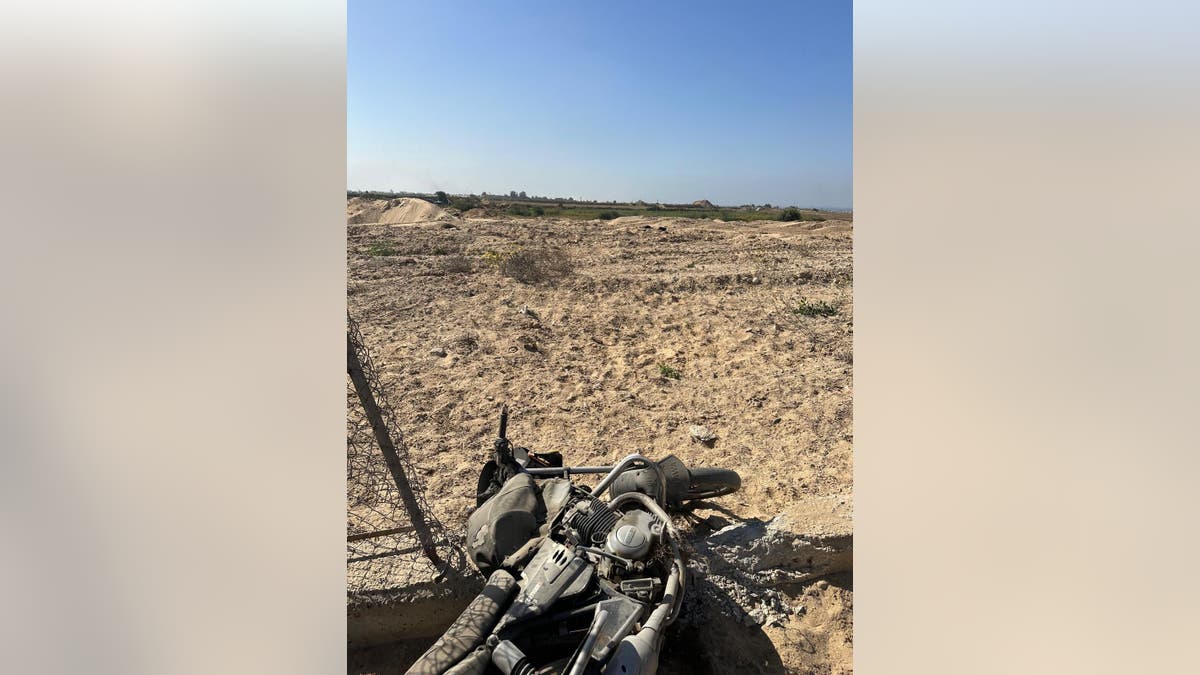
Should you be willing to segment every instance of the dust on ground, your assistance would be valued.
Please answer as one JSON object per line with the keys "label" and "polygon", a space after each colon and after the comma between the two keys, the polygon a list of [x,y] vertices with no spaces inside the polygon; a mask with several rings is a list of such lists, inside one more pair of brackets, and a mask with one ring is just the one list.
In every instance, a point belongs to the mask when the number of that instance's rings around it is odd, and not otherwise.
{"label": "dust on ground", "polygon": [[[446,526],[460,530],[472,505],[479,467],[488,459],[501,403],[511,405],[510,440],[538,451],[561,451],[569,464],[610,464],[635,451],[658,459],[673,453],[690,465],[728,467],[742,474],[743,490],[714,501],[718,509],[698,511],[698,518],[768,519],[792,505],[852,513],[852,225],[846,221],[725,223],[703,220],[632,217],[609,221],[458,217],[412,204],[352,203],[348,204],[348,303],[379,366],[412,459],[427,485],[427,498]],[[852,581],[848,575],[784,589],[785,600],[805,608],[783,624],[747,626],[718,616],[704,624],[706,645],[689,645],[683,636],[667,643],[664,672],[707,672],[697,660],[736,659],[736,671],[712,662],[713,672],[851,673]],[[574,271],[549,283],[527,284],[501,274],[498,262],[513,251],[562,247],[573,262]],[[718,438],[710,445],[694,441],[689,428],[702,425]],[[423,212],[386,215],[399,207]]]}

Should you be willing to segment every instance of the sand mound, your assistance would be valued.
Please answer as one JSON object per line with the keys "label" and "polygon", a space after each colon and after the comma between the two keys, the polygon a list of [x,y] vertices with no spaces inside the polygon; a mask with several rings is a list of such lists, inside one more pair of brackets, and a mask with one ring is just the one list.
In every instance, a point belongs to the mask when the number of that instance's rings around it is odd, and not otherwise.
{"label": "sand mound", "polygon": [[443,220],[453,220],[453,218],[441,208],[424,200],[415,198],[405,198],[396,201],[398,202],[382,214],[380,222],[390,224],[401,224],[427,222]]}
{"label": "sand mound", "polygon": [[347,224],[355,224],[372,223],[377,222],[387,204],[387,200],[380,200],[356,197],[347,201]]}
{"label": "sand mound", "polygon": [[456,219],[436,205],[419,198],[404,198],[389,200],[374,200],[362,198],[354,198],[347,202],[347,224],[358,224],[380,223],[387,224],[405,224],[440,221],[452,221]]}

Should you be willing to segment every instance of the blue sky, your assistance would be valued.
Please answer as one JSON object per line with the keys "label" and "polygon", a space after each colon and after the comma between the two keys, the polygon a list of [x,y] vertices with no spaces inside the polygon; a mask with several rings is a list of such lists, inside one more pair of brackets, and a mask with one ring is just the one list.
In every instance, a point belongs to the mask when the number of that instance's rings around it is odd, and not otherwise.
{"label": "blue sky", "polygon": [[538,195],[615,200],[682,202],[707,199],[719,204],[765,203],[836,208],[851,207],[852,66],[850,1],[749,2],[393,2],[350,0],[348,7],[348,188],[505,194],[512,189]]}

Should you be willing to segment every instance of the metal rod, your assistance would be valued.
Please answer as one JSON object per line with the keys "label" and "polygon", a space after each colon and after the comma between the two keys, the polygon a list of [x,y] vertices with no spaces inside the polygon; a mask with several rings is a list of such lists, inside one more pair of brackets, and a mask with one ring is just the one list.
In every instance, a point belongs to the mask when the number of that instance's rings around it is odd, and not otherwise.
{"label": "metal rod", "polygon": [[421,546],[414,546],[409,548],[403,549],[392,550],[374,554],[348,559],[347,563],[359,562],[391,556],[404,555],[417,552],[421,550]]}
{"label": "metal rod", "polygon": [[375,399],[359,358],[352,333],[347,330],[347,359],[348,373],[353,383],[365,413],[372,427],[376,439],[415,530],[422,549],[428,558],[436,565],[441,565],[434,542],[407,477],[404,472],[402,464],[379,407]]}
{"label": "metal rod", "polygon": [[569,675],[581,675],[589,662],[601,629],[608,615],[607,609],[602,609],[597,612],[585,639],[575,660],[569,672]]}
{"label": "metal rod", "polygon": [[642,455],[636,453],[627,456],[615,466],[549,467],[551,468],[524,468],[524,472],[534,476],[559,476],[568,477],[573,474],[609,474],[593,488],[592,495],[597,496],[603,493],[616,478],[621,473],[630,468],[634,463],[641,462],[648,468],[654,471],[658,479],[658,494],[654,498],[661,504],[665,504],[666,498],[666,480],[664,471],[657,463]]}
{"label": "metal rod", "polygon": [[405,533],[413,531],[415,528],[411,526],[406,526],[365,533],[354,534],[347,537],[347,542],[352,542],[392,535]]}
{"label": "metal rod", "polygon": [[636,463],[641,463],[654,471],[658,480],[658,494],[654,497],[659,505],[666,504],[666,479],[664,471],[659,464],[640,454],[634,453],[625,457],[593,488],[591,493],[593,497],[599,497],[616,479],[620,474]]}
{"label": "metal rod", "polygon": [[569,467],[527,468],[523,472],[536,476],[557,476],[565,474],[601,474],[610,472],[614,467],[610,466],[584,466],[580,467]]}

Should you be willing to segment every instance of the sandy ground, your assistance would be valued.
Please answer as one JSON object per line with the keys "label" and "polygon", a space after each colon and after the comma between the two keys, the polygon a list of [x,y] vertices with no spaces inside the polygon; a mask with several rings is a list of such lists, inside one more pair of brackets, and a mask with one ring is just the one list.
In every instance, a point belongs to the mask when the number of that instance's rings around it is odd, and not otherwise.
{"label": "sandy ground", "polygon": [[[385,208],[348,204],[349,306],[375,354],[415,463],[427,482],[429,500],[447,526],[461,529],[470,508],[479,467],[488,457],[501,403],[511,405],[510,439],[538,451],[560,450],[570,464],[609,464],[634,451],[656,457],[675,454],[691,465],[731,467],[743,477],[743,491],[718,500],[735,518],[768,518],[795,502],[852,511],[852,229],[850,223],[737,223],[632,217],[607,222],[536,219],[461,219],[422,207],[412,223],[363,224],[405,204]],[[667,648],[664,672],[851,673],[852,580],[845,577],[790,590],[809,610],[781,626],[712,625],[707,631],[726,638],[721,644],[693,645],[683,636]],[[531,285],[503,276],[491,261],[499,254],[547,245],[565,247],[575,271],[555,282]],[[802,301],[825,301],[838,309],[834,316],[805,316],[795,310]],[[719,438],[711,448],[691,440],[689,426],[704,425]],[[727,656],[734,668],[702,664]],[[663,365],[679,373],[678,379],[663,377]]]}

